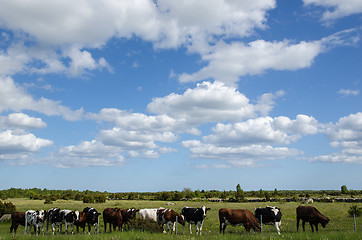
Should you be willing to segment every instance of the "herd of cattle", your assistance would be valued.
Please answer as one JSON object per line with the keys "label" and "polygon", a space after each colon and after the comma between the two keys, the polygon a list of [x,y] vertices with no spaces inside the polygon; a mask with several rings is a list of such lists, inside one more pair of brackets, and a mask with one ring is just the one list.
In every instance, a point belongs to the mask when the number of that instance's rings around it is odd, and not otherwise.
{"label": "herd of cattle", "polygon": [[[33,226],[37,235],[41,229],[44,234],[46,224],[46,233],[51,225],[53,235],[57,231],[62,232],[62,225],[65,224],[65,234],[70,226],[72,235],[75,225],[78,233],[80,227],[84,230],[87,225],[89,234],[93,225],[95,233],[99,233],[99,217],[101,214],[94,208],[87,207],[82,211],[61,210],[58,208],[52,208],[47,211],[43,210],[33,211],[35,210],[29,210],[25,212],[14,212],[11,214],[12,224],[10,228],[10,233],[15,233],[19,225],[25,226],[25,235]],[[113,208],[107,208],[103,210],[104,231],[107,232],[107,224],[109,224],[109,231],[123,229],[123,225],[131,220],[136,218],[136,213],[139,212],[139,219],[157,222],[164,230],[164,225],[173,234],[177,223],[182,224],[184,233],[186,222],[189,223],[189,228],[190,234],[192,234],[191,227],[193,223],[196,227],[196,234],[201,234],[202,226],[209,208],[203,206],[199,208],[184,207],[180,214],[171,209],[160,208],[156,209],[142,209],[138,210],[134,208],[127,209]],[[219,210],[220,232],[225,233],[225,229],[228,225],[237,226],[244,226],[248,233],[252,229],[256,232],[261,232],[261,224],[268,224],[274,226],[278,234],[280,234],[280,229],[282,213],[278,207],[268,207],[264,208],[257,208],[254,214],[246,209],[231,209],[223,208]],[[319,222],[324,228],[330,220],[318,211],[315,207],[309,206],[300,206],[296,208],[297,222],[297,232],[299,227],[299,221],[302,220],[303,231],[305,231],[305,222],[309,222],[313,233],[315,227],[317,232]]]}

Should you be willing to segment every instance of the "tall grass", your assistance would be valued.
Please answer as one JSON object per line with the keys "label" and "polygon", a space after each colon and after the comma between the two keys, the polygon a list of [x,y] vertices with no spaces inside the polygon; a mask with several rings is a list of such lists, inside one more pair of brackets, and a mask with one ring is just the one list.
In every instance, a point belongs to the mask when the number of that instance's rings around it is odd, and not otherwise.
{"label": "tall grass", "polygon": [[[349,216],[348,211],[352,203],[316,203],[312,204],[323,214],[331,219],[330,223],[324,229],[319,225],[319,233],[312,233],[309,224],[306,224],[306,232],[302,232],[301,225],[298,234],[296,231],[296,207],[301,204],[293,202],[285,203],[222,203],[200,202],[177,202],[172,206],[167,206],[167,202],[159,201],[145,201],[139,200],[129,201],[125,200],[117,201],[107,201],[106,203],[86,204],[80,201],[71,201],[58,200],[52,204],[45,205],[43,200],[13,199],[6,199],[17,206],[17,211],[25,211],[31,209],[49,209],[53,207],[58,207],[62,209],[81,210],[87,206],[95,207],[99,212],[108,207],[112,207],[129,208],[134,207],[138,209],[145,208],[156,208],[160,207],[171,208],[180,213],[184,206],[195,207],[199,207],[205,205],[211,208],[207,215],[202,231],[202,236],[196,237],[199,239],[238,239],[242,236],[243,239],[344,239],[362,239],[362,218],[357,218],[357,232],[354,232],[353,218]],[[274,205],[280,207],[283,215],[281,229],[281,235],[277,234],[273,226],[267,226],[263,225],[263,232],[247,234],[243,227],[235,227],[229,226],[226,228],[225,235],[219,233],[218,209],[223,208],[233,208],[248,209],[253,212],[256,207],[264,207],[267,205]],[[191,236],[188,231],[188,224],[185,228],[185,235],[182,235],[182,226],[178,224],[178,236],[173,235],[136,230],[131,230],[120,232],[104,233],[103,219],[101,215],[100,220],[100,230],[101,234],[95,236],[93,231],[91,235],[85,234],[75,234],[74,236],[62,234],[55,235],[47,234],[46,239],[66,239],[70,238],[79,239],[180,239],[195,239],[195,226],[192,227],[193,235]],[[5,239],[28,239],[35,238],[33,234],[24,236],[24,227],[19,226],[16,236],[9,233],[11,223],[8,221],[0,224],[0,240]]]}

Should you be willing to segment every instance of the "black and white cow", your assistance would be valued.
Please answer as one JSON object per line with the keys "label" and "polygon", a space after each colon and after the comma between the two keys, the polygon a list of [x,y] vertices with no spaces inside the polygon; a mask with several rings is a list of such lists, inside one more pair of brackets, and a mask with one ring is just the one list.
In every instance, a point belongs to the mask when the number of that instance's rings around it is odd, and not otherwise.
{"label": "black and white cow", "polygon": [[63,210],[60,211],[60,216],[63,224],[64,222],[65,226],[65,230],[67,234],[68,232],[68,226],[72,227],[71,228],[71,233],[73,234],[74,223],[78,220],[79,220],[79,211]]}
{"label": "black and white cow", "polygon": [[[202,226],[205,218],[206,216],[206,212],[211,209],[204,206],[200,207],[202,208],[195,208],[185,207],[183,208],[181,213],[189,224],[189,228],[190,234],[192,234],[191,227],[192,224],[195,224],[196,228],[196,234],[200,234],[201,235]],[[184,232],[185,224],[183,228],[183,234]]]}
{"label": "black and white cow", "polygon": [[257,208],[255,211],[255,216],[258,220],[260,222],[263,224],[273,225],[279,234],[280,234],[280,230],[279,227],[281,224],[281,220],[282,214],[279,208],[275,207],[268,206],[265,208]]}
{"label": "black and white cow", "polygon": [[60,209],[58,208],[53,208],[48,210],[46,215],[47,225],[46,231],[48,232],[49,225],[53,226],[52,227],[52,232],[54,236],[56,228],[54,227],[58,227],[58,231],[60,229],[62,222],[60,215]]}
{"label": "black and white cow", "polygon": [[46,211],[42,210],[36,210],[38,211],[30,210],[29,210],[25,212],[25,235],[28,231],[28,227],[30,230],[33,225],[35,228],[36,234],[38,235],[40,229],[44,230],[43,229],[46,216]]}
{"label": "black and white cow", "polygon": [[96,209],[94,208],[87,207],[82,211],[85,213],[86,219],[86,223],[88,226],[88,233],[90,234],[91,229],[91,225],[93,225],[95,229],[95,233],[99,233],[99,215],[101,215],[101,213],[98,213]]}

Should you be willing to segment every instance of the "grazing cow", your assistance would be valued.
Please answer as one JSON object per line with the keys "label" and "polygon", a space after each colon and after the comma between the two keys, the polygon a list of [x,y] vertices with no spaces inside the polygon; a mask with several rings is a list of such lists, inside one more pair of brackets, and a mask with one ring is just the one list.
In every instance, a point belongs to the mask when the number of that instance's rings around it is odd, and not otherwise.
{"label": "grazing cow", "polygon": [[114,230],[115,230],[117,226],[119,231],[122,226],[122,214],[119,208],[107,208],[103,211],[104,229],[106,233],[107,223],[109,223],[109,229],[111,233],[112,231],[112,224]]}
{"label": "grazing cow", "polygon": [[[184,216],[178,213],[171,209],[159,209],[157,212],[157,221],[159,225],[161,225],[162,228],[164,228],[165,223],[167,227],[169,232],[171,231],[171,234],[176,231],[175,230],[176,224],[177,222],[184,226],[185,225]],[[165,229],[164,232],[165,234]]]}
{"label": "grazing cow", "polygon": [[79,233],[79,228],[80,226],[83,230],[83,234],[85,232],[85,228],[87,221],[87,214],[84,212],[79,212],[79,216],[77,220],[74,223],[74,224],[77,228],[77,232]]}
{"label": "grazing cow", "polygon": [[99,215],[101,215],[101,213],[98,213],[96,209],[94,208],[87,207],[82,211],[85,213],[86,217],[86,222],[88,225],[88,233],[90,234],[91,229],[91,225],[93,225],[95,229],[95,233],[99,233]]}
{"label": "grazing cow", "polygon": [[72,227],[71,228],[71,232],[73,235],[74,224],[79,218],[79,211],[63,210],[60,211],[60,216],[62,223],[66,224],[65,225],[65,230],[67,235],[68,231],[68,226]]}
{"label": "grazing cow", "polygon": [[[189,230],[191,235],[192,233],[191,228],[191,224],[195,224],[196,228],[196,234],[200,233],[199,234],[201,235],[202,226],[205,218],[206,216],[206,212],[211,209],[204,206],[200,207],[202,208],[195,208],[185,207],[183,208],[181,213],[189,224]],[[183,234],[184,232],[185,224],[183,228]]]}
{"label": "grazing cow", "polygon": [[60,214],[60,209],[58,208],[53,208],[48,210],[46,215],[47,225],[46,232],[48,232],[48,228],[50,223],[52,227],[52,232],[54,236],[56,228],[54,227],[58,227],[59,232],[61,227],[62,222]]}
{"label": "grazing cow", "polygon": [[157,209],[156,208],[154,209],[140,209],[139,212],[139,218],[142,220],[147,220],[157,222],[157,211],[161,209],[166,209],[161,207]]}
{"label": "grazing cow", "polygon": [[279,227],[281,224],[281,220],[282,214],[279,208],[275,207],[268,206],[265,208],[257,208],[255,211],[255,216],[259,222],[260,223],[269,225],[273,225],[277,231],[278,234],[280,234],[280,230]]}
{"label": "grazing cow", "polygon": [[10,234],[14,230],[15,235],[17,230],[17,229],[19,225],[25,226],[25,212],[12,212],[11,215],[11,219],[12,223],[10,229]]}
{"label": "grazing cow", "polygon": [[121,226],[123,232],[123,224],[127,223],[131,220],[136,218],[136,212],[137,212],[139,211],[134,208],[129,208],[131,209],[119,209],[120,213],[121,211],[122,219]]}
{"label": "grazing cow", "polygon": [[45,220],[46,213],[47,212],[43,210],[39,210],[35,211],[33,210],[29,210],[25,212],[25,234],[27,233],[28,227],[34,226],[35,228],[36,234],[38,235],[40,229],[42,229],[43,233],[44,233],[43,229]]}
{"label": "grazing cow", "polygon": [[258,222],[254,215],[249,210],[245,209],[226,209],[224,208],[219,210],[220,230],[220,234],[222,231],[224,235],[225,229],[227,225],[238,226],[243,225],[248,233],[249,232],[250,232],[251,227],[255,232],[260,232],[260,227]]}
{"label": "grazing cow", "polygon": [[313,224],[315,226],[317,233],[318,231],[318,224],[321,223],[322,227],[325,228],[330,219],[319,212],[315,207],[309,206],[300,206],[296,208],[297,220],[297,232],[299,228],[299,221],[302,220],[302,223],[303,231],[305,231],[305,222],[309,222],[311,227],[312,232],[314,232]]}

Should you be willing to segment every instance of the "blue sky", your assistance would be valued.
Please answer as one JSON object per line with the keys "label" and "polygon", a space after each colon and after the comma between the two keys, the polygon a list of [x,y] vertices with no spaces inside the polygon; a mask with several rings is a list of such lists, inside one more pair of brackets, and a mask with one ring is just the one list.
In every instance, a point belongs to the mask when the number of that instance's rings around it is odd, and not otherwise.
{"label": "blue sky", "polygon": [[210,0],[190,1],[155,0],[117,1],[40,1],[0,0],[0,189],[15,188],[32,188],[92,190],[117,192],[179,190],[184,188],[203,189],[234,190],[238,183],[244,190],[303,189],[338,189],[344,184],[350,189],[361,189],[362,175],[362,101],[361,97],[362,53],[360,36],[362,31],[362,2],[355,0],[332,1],[318,0],[290,1],[259,0],[245,1]]}

